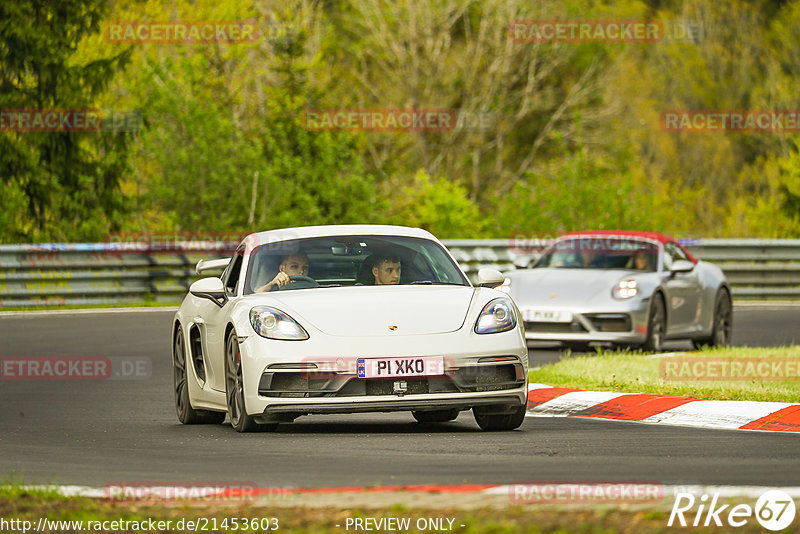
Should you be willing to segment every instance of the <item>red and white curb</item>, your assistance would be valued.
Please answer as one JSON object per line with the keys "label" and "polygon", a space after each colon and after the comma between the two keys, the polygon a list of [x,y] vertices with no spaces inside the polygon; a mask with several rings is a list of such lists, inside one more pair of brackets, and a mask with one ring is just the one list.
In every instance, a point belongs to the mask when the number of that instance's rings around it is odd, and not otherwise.
{"label": "red and white curb", "polygon": [[579,417],[624,420],[646,423],[721,429],[732,429],[789,432],[800,432],[800,404],[775,402],[735,401],[716,401],[661,395],[587,391],[570,388],[553,387],[545,384],[529,384],[527,416],[552,417]]}
{"label": "red and white curb", "polygon": [[[513,500],[519,498],[519,488],[548,490],[586,488],[594,495],[599,495],[614,500],[622,497],[613,497],[613,490],[640,486],[658,489],[655,493],[644,500],[653,502],[674,497],[680,493],[688,493],[696,495],[715,493],[724,498],[746,497],[757,498],[768,489],[779,489],[795,499],[800,499],[800,487],[731,486],[662,484],[654,482],[574,482],[565,480],[556,482],[522,482],[510,484],[466,484],[444,485],[439,484],[360,487],[321,487],[297,488],[261,487],[255,488],[245,496],[239,495],[235,496],[220,492],[209,492],[207,486],[192,487],[188,485],[177,486],[183,490],[195,490],[190,493],[196,498],[176,497],[166,497],[170,492],[155,491],[146,499],[128,499],[127,501],[154,501],[209,500],[220,498],[249,500],[253,498],[286,495],[300,496],[362,494],[370,495],[415,493],[432,495],[437,494],[491,496],[507,497]],[[112,501],[125,499],[109,498],[107,488],[72,485],[53,486],[39,485],[28,485],[24,488],[54,491],[66,497],[85,497]],[[559,497],[543,500],[542,504],[570,503],[572,499]],[[152,489],[176,489],[171,486],[159,486]],[[535,504],[538,499],[528,499],[528,503]],[[575,496],[574,491],[563,494]]]}

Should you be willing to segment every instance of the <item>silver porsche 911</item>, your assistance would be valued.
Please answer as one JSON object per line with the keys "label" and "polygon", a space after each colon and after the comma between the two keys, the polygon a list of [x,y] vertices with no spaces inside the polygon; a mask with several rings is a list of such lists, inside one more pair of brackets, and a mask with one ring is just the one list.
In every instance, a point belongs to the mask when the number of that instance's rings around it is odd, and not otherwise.
{"label": "silver porsche 911", "polygon": [[222,423],[227,415],[236,431],[267,431],[304,415],[407,411],[422,424],[454,420],[461,411],[470,410],[483,430],[512,430],[524,421],[527,393],[527,350],[518,310],[508,296],[495,288],[505,280],[499,271],[482,269],[474,286],[442,244],[425,230],[393,226],[346,225],[291,228],[252,234],[244,239],[231,258],[200,261],[197,272],[224,270],[221,275],[195,281],[172,322],[172,346],[176,411],[181,423]]}
{"label": "silver porsche 911", "polygon": [[514,299],[523,315],[527,341],[557,341],[576,350],[584,349],[592,345],[616,345],[638,347],[650,351],[660,351],[665,340],[690,339],[698,346],[728,345],[732,330],[732,301],[730,288],[721,270],[712,264],[698,260],[673,238],[655,233],[620,231],[590,231],[567,234],[557,239],[530,268],[509,272],[502,288]]}

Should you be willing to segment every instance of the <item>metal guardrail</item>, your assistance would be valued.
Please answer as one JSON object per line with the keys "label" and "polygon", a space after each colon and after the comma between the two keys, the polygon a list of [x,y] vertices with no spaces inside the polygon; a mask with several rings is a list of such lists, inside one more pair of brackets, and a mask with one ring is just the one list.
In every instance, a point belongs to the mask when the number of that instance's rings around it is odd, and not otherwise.
{"label": "metal guardrail", "polygon": [[[197,278],[194,267],[199,259],[228,256],[235,248],[236,242],[178,242],[160,246],[156,245],[121,247],[119,243],[77,244],[0,245],[0,307],[138,303],[144,301],[177,303],[183,298],[189,285]],[[726,239],[683,240],[691,252],[699,258],[716,263],[723,269],[731,284],[735,299],[800,299],[800,240]],[[487,240],[444,240],[445,244],[470,277],[475,278],[478,269],[485,267],[507,272],[526,265],[537,255],[535,251],[517,249],[511,240],[491,239]]]}
{"label": "metal guardrail", "polygon": [[54,306],[157,302],[178,303],[186,293],[188,286],[198,277],[194,268],[199,259],[211,257],[223,257],[231,254],[237,244],[232,242],[188,242],[184,244],[172,242],[166,246],[121,246],[117,243],[83,244],[0,245],[0,307],[35,306]]}

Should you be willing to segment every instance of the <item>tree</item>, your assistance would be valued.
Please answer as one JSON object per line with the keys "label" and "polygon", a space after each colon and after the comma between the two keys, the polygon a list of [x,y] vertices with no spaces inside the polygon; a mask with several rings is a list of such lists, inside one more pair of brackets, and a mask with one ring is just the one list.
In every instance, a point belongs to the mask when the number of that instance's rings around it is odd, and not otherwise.
{"label": "tree", "polygon": [[[0,241],[74,240],[98,239],[115,227],[125,203],[119,189],[120,178],[127,172],[128,133],[63,131],[55,132],[24,132],[9,126],[0,129],[0,169],[5,189],[1,203],[6,215],[0,218]],[[80,64],[73,64],[72,58],[82,37],[98,32],[105,5],[104,0],[65,0],[57,2],[36,0],[28,2],[0,2],[0,110],[83,110],[92,108],[94,101],[129,58],[130,51]]]}
{"label": "tree", "polygon": [[476,204],[469,199],[466,188],[459,184],[442,178],[433,180],[424,170],[419,170],[409,183],[397,183],[388,194],[396,199],[387,208],[387,218],[390,223],[424,228],[438,236],[450,238],[469,237],[469,238],[482,237],[483,229],[487,226]]}
{"label": "tree", "polygon": [[364,169],[362,137],[346,132],[310,131],[303,123],[305,109],[323,107],[321,92],[312,82],[310,73],[321,70],[319,53],[325,25],[314,2],[296,0],[251,16],[263,31],[259,43],[222,46],[215,44],[162,51],[137,59],[148,74],[136,90],[149,92],[145,108],[153,126],[142,137],[143,152],[136,158],[144,169],[138,179],[145,208],[156,215],[144,224],[151,231],[207,231],[244,232],[290,226],[375,221],[378,204],[375,182]]}

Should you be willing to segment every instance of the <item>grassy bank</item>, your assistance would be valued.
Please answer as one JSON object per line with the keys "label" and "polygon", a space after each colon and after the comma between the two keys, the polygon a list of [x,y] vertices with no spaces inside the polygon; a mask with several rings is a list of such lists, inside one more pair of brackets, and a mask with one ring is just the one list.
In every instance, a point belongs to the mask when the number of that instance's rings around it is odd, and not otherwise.
{"label": "grassy bank", "polygon": [[[800,366],[800,346],[770,348],[721,348],[692,352],[650,355],[636,352],[616,352],[577,356],[530,371],[530,381],[554,386],[593,390],[672,395],[715,400],[744,400],[800,403],[800,382],[793,370]],[[746,372],[754,369],[769,370],[754,377]],[[794,374],[794,380],[780,379]],[[535,366],[535,351],[531,363]]]}
{"label": "grassy bank", "polygon": [[[41,517],[53,521],[77,521],[81,524],[61,524],[54,532],[79,532],[93,525],[89,522],[140,521],[144,528],[116,529],[108,522],[106,532],[186,532],[203,531],[203,524],[210,533],[212,524],[221,525],[227,518],[229,531],[250,532],[282,532],[331,534],[357,531],[352,522],[357,519],[408,521],[411,526],[406,532],[427,532],[444,531],[468,534],[489,533],[498,534],[524,532],[533,534],[546,532],[599,533],[613,532],[626,533],[673,532],[675,527],[668,527],[669,507],[659,506],[645,507],[620,505],[514,506],[468,510],[445,508],[408,507],[396,505],[368,509],[333,507],[262,507],[250,505],[230,506],[180,503],[164,504],[127,504],[87,498],[66,498],[34,492],[16,491],[12,497],[7,491],[0,500],[0,518],[6,520],[29,521],[29,532],[33,532]],[[245,519],[266,520],[278,528],[258,529],[231,527],[233,517],[240,526]],[[417,521],[440,520],[446,528],[416,529]],[[754,520],[736,532],[764,532]],[[172,523],[149,528],[149,520]],[[724,529],[706,529],[705,532],[724,532]],[[21,523],[14,531],[23,532]],[[189,529],[189,521],[195,522]]]}

